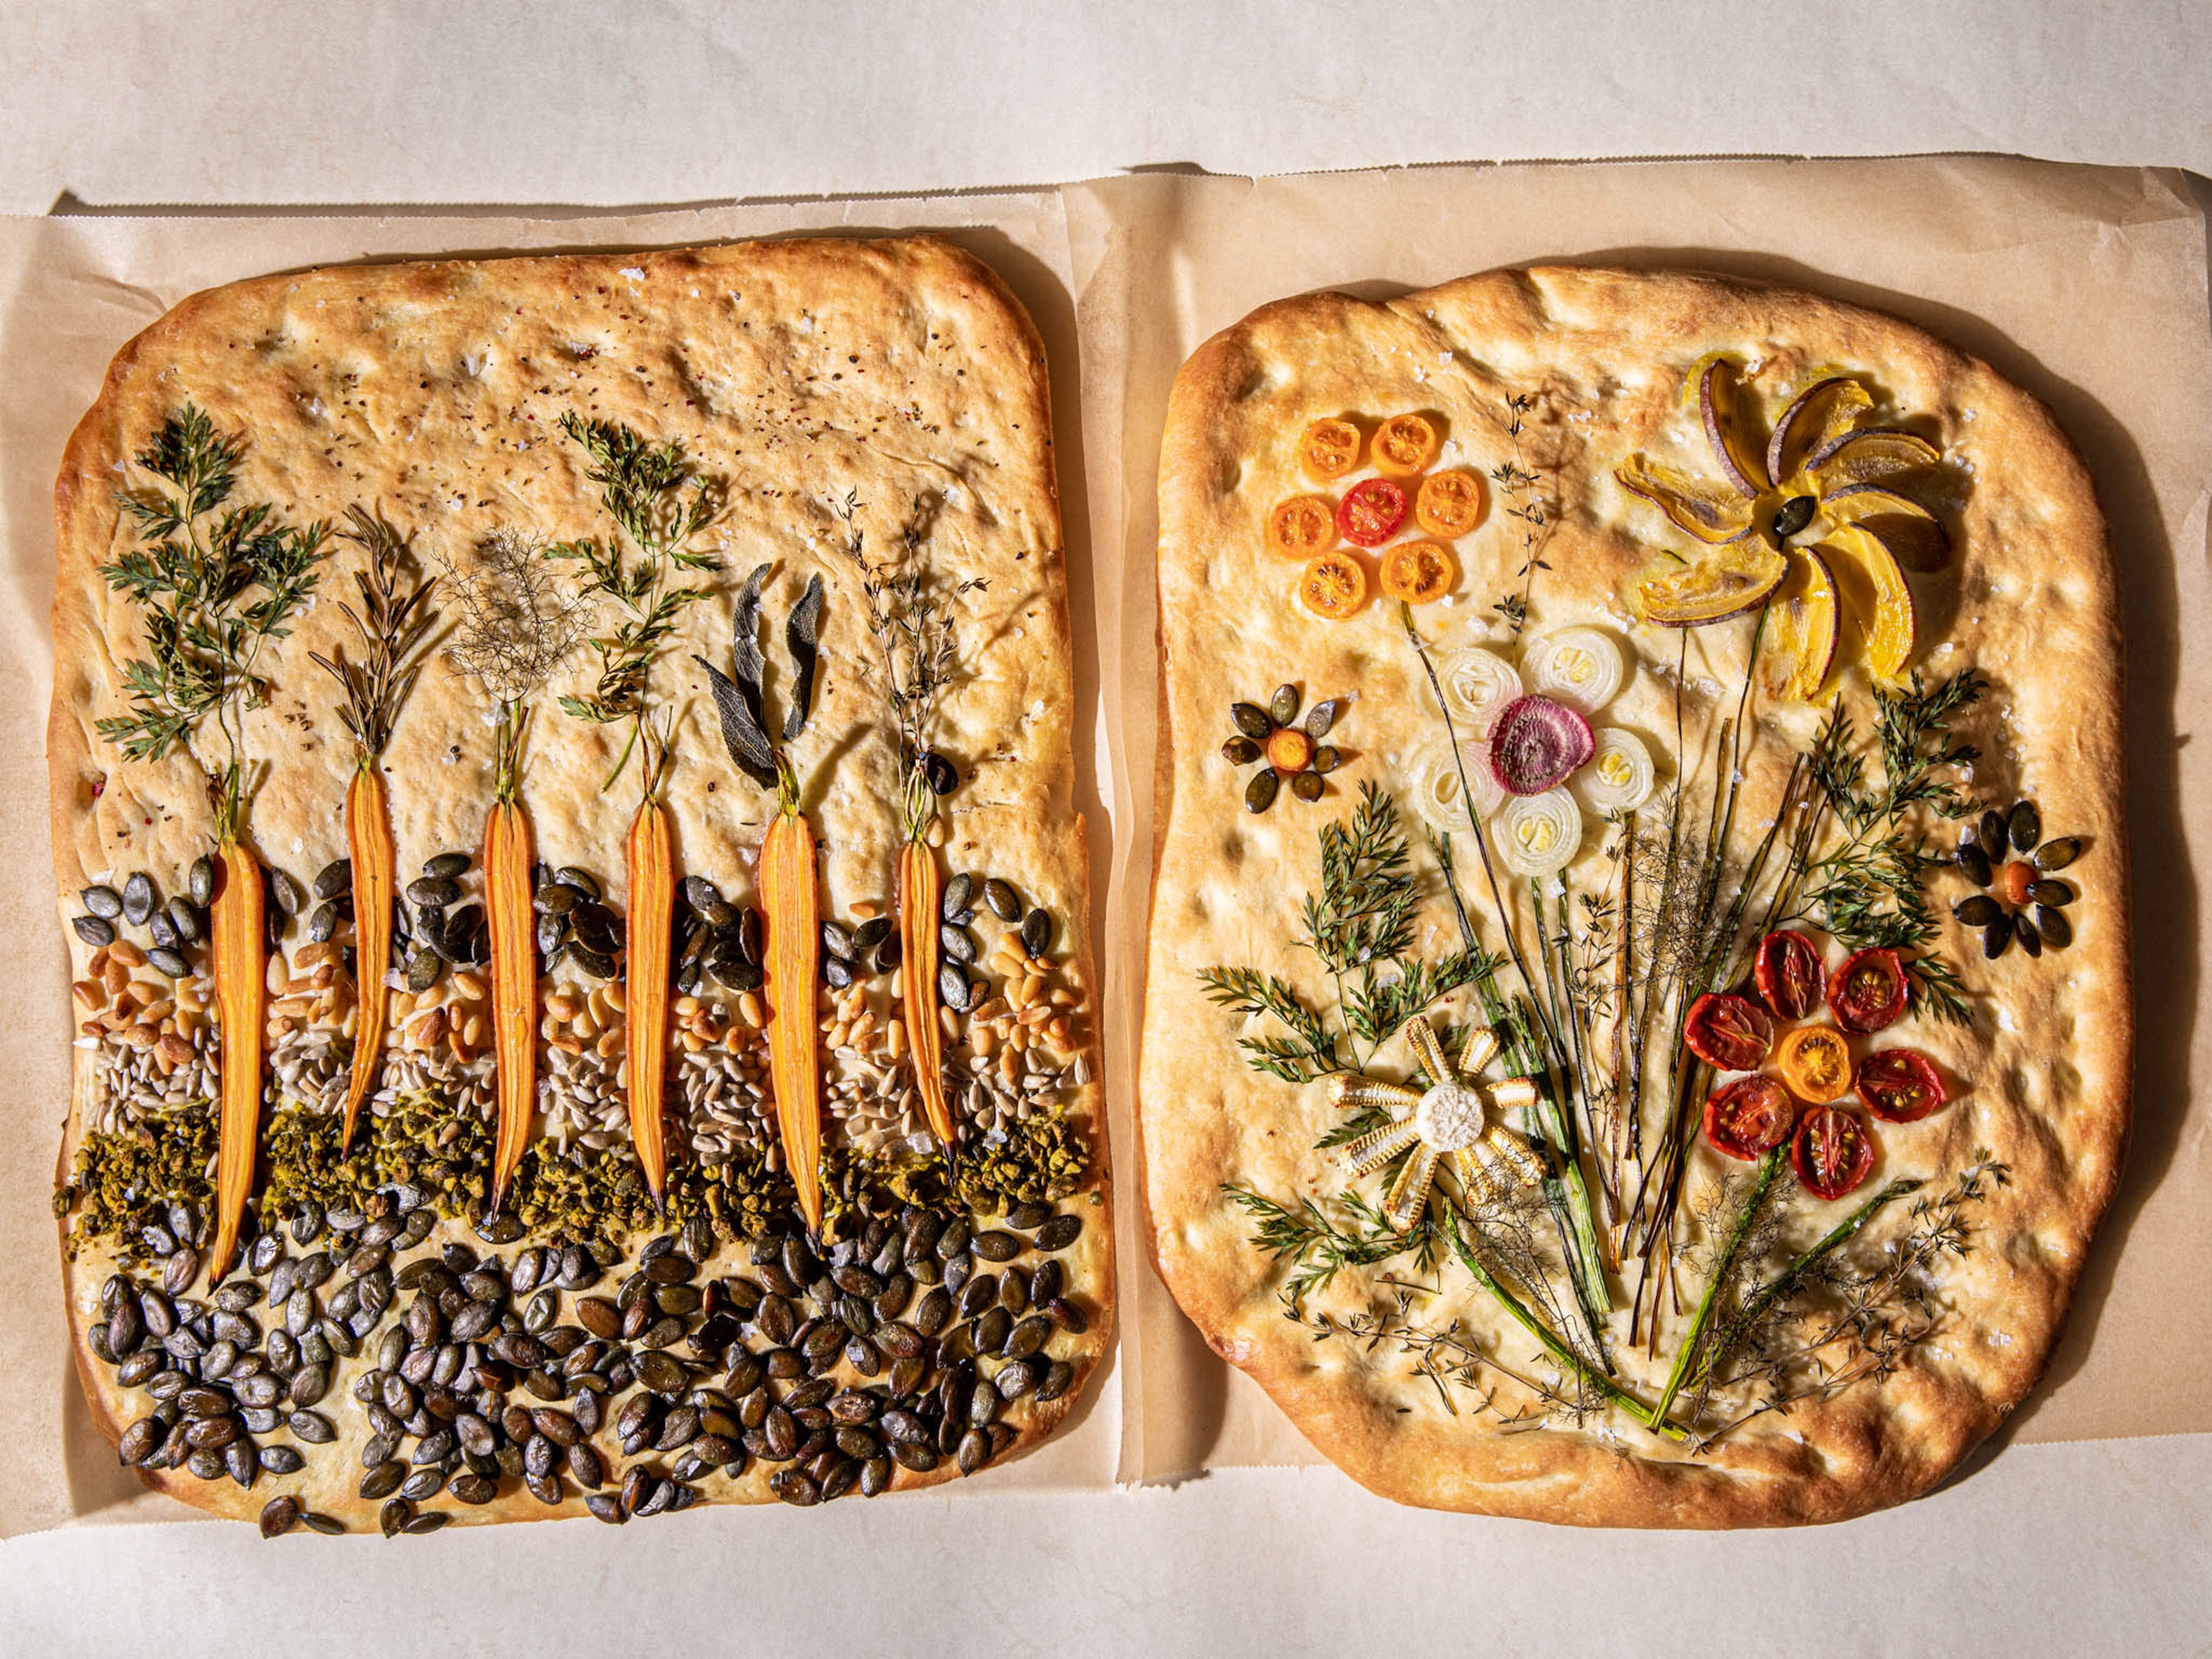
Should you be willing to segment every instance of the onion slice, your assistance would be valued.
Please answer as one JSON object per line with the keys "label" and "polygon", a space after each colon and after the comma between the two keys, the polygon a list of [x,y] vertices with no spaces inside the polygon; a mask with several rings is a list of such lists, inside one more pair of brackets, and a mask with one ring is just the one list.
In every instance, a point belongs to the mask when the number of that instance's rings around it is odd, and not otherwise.
{"label": "onion slice", "polygon": [[1527,689],[1589,715],[1604,706],[1619,692],[1626,676],[1620,648],[1605,633],[1595,628],[1572,627],[1557,630],[1532,642],[1523,654],[1522,666]]}
{"label": "onion slice", "polygon": [[1592,757],[1595,742],[1589,723],[1580,713],[1542,695],[1530,694],[1516,700],[1500,714],[1491,735],[1490,758],[1498,780],[1510,795],[1538,795],[1559,785]]}
{"label": "onion slice", "polygon": [[1580,850],[1583,824],[1581,812],[1569,792],[1556,788],[1540,793],[1518,796],[1506,802],[1491,826],[1491,840],[1503,864],[1516,875],[1535,878],[1554,874],[1571,863]]}
{"label": "onion slice", "polygon": [[1584,805],[1598,814],[1635,810],[1649,799],[1655,787],[1656,770],[1647,747],[1633,732],[1621,728],[1603,728],[1595,732],[1593,762],[1576,775],[1575,785]]}
{"label": "onion slice", "polygon": [[1439,679],[1447,704],[1457,721],[1463,723],[1462,734],[1488,738],[1500,713],[1524,693],[1521,675],[1502,658],[1483,647],[1467,647],[1443,658],[1438,664]]}
{"label": "onion slice", "polygon": [[1441,738],[1431,738],[1415,750],[1406,763],[1411,776],[1411,803],[1426,822],[1443,834],[1465,834],[1470,827],[1462,791],[1462,773],[1473,799],[1477,819],[1487,819],[1506,797],[1489,769],[1486,747],[1472,744],[1462,745],[1456,765],[1451,747]]}

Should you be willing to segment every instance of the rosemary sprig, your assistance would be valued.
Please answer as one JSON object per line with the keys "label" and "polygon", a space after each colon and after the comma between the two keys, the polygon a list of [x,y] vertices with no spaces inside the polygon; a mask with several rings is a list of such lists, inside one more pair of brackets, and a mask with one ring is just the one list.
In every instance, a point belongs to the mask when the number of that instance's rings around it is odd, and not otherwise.
{"label": "rosemary sprig", "polygon": [[388,521],[356,504],[348,513],[351,528],[341,533],[368,554],[368,567],[355,573],[361,610],[340,599],[337,606],[359,638],[362,653],[359,660],[349,660],[342,646],[331,656],[310,652],[310,659],[339,682],[343,693],[340,714],[355,742],[357,758],[364,760],[380,755],[387,745],[397,713],[415,686],[437,614],[425,607],[437,580],[415,568],[407,542]]}
{"label": "rosemary sprig", "polygon": [[1939,1020],[1964,1025],[1972,1022],[1972,1009],[1955,968],[1934,948],[1941,927],[1925,894],[1927,877],[1942,863],[1913,823],[1923,813],[1954,820],[1968,811],[1954,770],[1979,756],[1974,746],[1950,739],[1950,726],[1982,696],[1988,683],[1968,670],[1927,686],[1917,671],[1905,690],[1875,687],[1875,735],[1882,775],[1875,781],[1855,744],[1852,723],[1839,706],[1831,715],[1813,752],[1813,774],[1842,832],[1841,841],[1807,865],[1796,915],[1811,916],[1848,948],[1885,947],[1904,951],[1917,1003]]}
{"label": "rosemary sprig", "polygon": [[554,544],[544,550],[546,558],[580,564],[577,599],[602,598],[616,605],[622,617],[612,633],[589,641],[599,664],[599,676],[588,696],[561,696],[559,706],[572,717],[598,725],[630,720],[633,731],[601,790],[612,787],[641,740],[646,751],[647,795],[654,795],[667,756],[667,727],[653,724],[648,711],[649,676],[657,654],[674,634],[684,608],[710,595],[709,586],[672,586],[676,571],[719,572],[719,559],[689,544],[713,520],[718,506],[714,487],[696,474],[680,442],[655,443],[623,424],[568,413],[561,416],[561,428],[587,455],[586,477],[601,487],[603,505],[638,555],[633,562],[615,538],[588,538]]}
{"label": "rosemary sprig", "polygon": [[214,713],[225,737],[228,758],[219,778],[212,779],[220,836],[234,836],[244,808],[242,711],[265,705],[268,689],[254,671],[267,641],[288,636],[290,620],[314,592],[327,530],[322,523],[289,526],[266,501],[228,507],[247,441],[242,434],[221,434],[208,415],[189,402],[167,417],[135,461],[161,484],[121,493],[118,504],[139,526],[140,544],[100,570],[109,586],[143,607],[148,656],[122,665],[129,712],[96,721],[97,730],[132,760],[159,761]]}

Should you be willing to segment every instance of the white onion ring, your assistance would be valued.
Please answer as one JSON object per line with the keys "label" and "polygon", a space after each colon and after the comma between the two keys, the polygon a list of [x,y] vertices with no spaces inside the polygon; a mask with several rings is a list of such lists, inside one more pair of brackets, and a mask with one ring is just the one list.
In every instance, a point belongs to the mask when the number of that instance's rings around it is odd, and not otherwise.
{"label": "white onion ring", "polygon": [[1470,827],[1461,787],[1462,766],[1467,787],[1472,792],[1478,817],[1487,818],[1505,796],[1490,772],[1486,754],[1476,745],[1464,745],[1455,765],[1452,749],[1440,738],[1431,738],[1407,757],[1412,804],[1427,823],[1443,834],[1467,834]]}
{"label": "white onion ring", "polygon": [[1619,691],[1626,676],[1620,647],[1603,631],[1585,626],[1559,629],[1531,642],[1522,655],[1523,677],[1528,689],[1589,714],[1605,706]]}
{"label": "white onion ring", "polygon": [[1595,733],[1595,747],[1592,760],[1575,775],[1574,785],[1584,805],[1598,814],[1635,810],[1650,798],[1656,784],[1656,770],[1647,747],[1633,732],[1620,728],[1601,728]]}
{"label": "white onion ring", "polygon": [[1583,817],[1571,795],[1564,789],[1555,788],[1540,794],[1512,797],[1499,811],[1490,826],[1490,840],[1503,865],[1517,876],[1537,878],[1555,874],[1572,862],[1579,852],[1583,834]]}
{"label": "white onion ring", "polygon": [[1485,648],[1470,647],[1444,656],[1437,665],[1439,680],[1448,707],[1461,727],[1461,736],[1488,737],[1500,711],[1524,693],[1520,674],[1502,658]]}

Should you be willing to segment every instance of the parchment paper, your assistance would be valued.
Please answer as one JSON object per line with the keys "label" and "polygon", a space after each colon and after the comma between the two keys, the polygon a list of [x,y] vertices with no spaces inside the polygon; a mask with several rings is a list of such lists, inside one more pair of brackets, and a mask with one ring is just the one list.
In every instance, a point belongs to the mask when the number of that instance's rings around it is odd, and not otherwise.
{"label": "parchment paper", "polygon": [[[86,1518],[103,1521],[198,1518],[185,1504],[144,1492],[88,1421],[70,1355],[58,1284],[50,1188],[68,1089],[68,965],[53,924],[43,734],[52,681],[52,483],[67,434],[94,397],[113,350],[189,292],[271,270],[365,259],[481,254],[589,246],[650,246],[809,231],[869,234],[929,228],[984,258],[1009,283],[1040,326],[1049,356],[1077,654],[1075,731],[1078,805],[1089,821],[1093,867],[1109,867],[1110,818],[1094,789],[1097,693],[1077,365],[1063,207],[1055,193],[1021,192],[915,200],[836,201],[589,219],[491,217],[65,218],[0,220],[0,356],[9,388],[0,407],[0,1005],[22,1037],[0,1065],[0,1352],[8,1356],[0,1417],[0,1536]],[[1028,1456],[974,1478],[979,1491],[1104,1490],[1114,1479],[1120,1396],[1109,1356],[1060,1435]]]}
{"label": "parchment paper", "polygon": [[[1079,299],[1096,545],[1123,550],[1122,591],[1098,642],[1108,706],[1118,718],[1116,860],[1103,909],[1113,939],[1107,990],[1127,1006],[1142,996],[1157,663],[1152,576],[1158,441],[1174,370],[1199,343],[1269,299],[1325,286],[1377,298],[1498,264],[1562,259],[1710,269],[1803,288],[1897,313],[1977,353],[2048,402],[2090,465],[2113,530],[2125,607],[2138,1035],[2136,1136],[2124,1188],[2100,1235],[2069,1329],[2045,1377],[2005,1431],[2034,1441],[2169,1433],[2212,1429],[2212,1304],[2196,1267],[2212,1204],[2212,1109],[2191,1091],[2212,1057],[2197,921],[2212,868],[2212,767],[2186,740],[2212,707],[2212,583],[2206,568],[2207,482],[2212,475],[2212,337],[2208,337],[2204,222],[2180,175],[1972,157],[1851,162],[1758,161],[1430,168],[1260,179],[1151,177],[1079,185],[1066,191]],[[1124,1479],[1171,1477],[1201,1468],[1316,1460],[1256,1387],[1213,1358],[1156,1279],[1128,1270],[1123,1304]],[[1133,1151],[1123,1152],[1124,1193],[1141,1182]],[[1133,1075],[1133,1051],[1109,1068]]]}
{"label": "parchment paper", "polygon": [[51,488],[62,444],[116,346],[187,291],[237,276],[337,260],[678,242],[790,231],[940,228],[994,264],[1036,317],[1049,352],[1078,653],[1078,776],[1090,823],[1111,1125],[1120,1160],[1121,1346],[1068,1431],[1035,1455],[978,1478],[978,1490],[1090,1490],[1212,1468],[1314,1461],[1305,1444],[1255,1389],[1212,1357],[1146,1267],[1131,1112],[1150,879],[1155,664],[1152,569],[1157,439],[1173,370],[1200,340],[1271,297],[1323,285],[1377,295],[1515,260],[1606,258],[1718,269],[1822,290],[1899,313],[1980,353],[2050,402],[2088,458],[2116,529],[2127,603],[2140,1040],[2136,1154],[2051,1376],[2021,1412],[2019,1432],[2047,1440],[2212,1428],[2212,1307],[2185,1276],[2199,1216],[2212,1212],[2212,1135],[2189,1086],[2206,1068],[2196,921],[2212,837],[2191,832],[2212,779],[2179,743],[2212,702],[2212,659],[2185,660],[2180,642],[2212,625],[2205,535],[2212,391],[2203,222],[2177,175],[1943,159],[1857,163],[1759,162],[1425,169],[1260,180],[1147,175],[1042,192],[803,204],[611,218],[81,218],[0,221],[0,994],[24,1035],[0,1073],[0,1347],[12,1362],[0,1399],[0,1534],[84,1520],[179,1518],[195,1512],[140,1492],[84,1417],[64,1334],[47,1202],[66,1079],[66,962],[53,930],[42,744],[50,673]]}

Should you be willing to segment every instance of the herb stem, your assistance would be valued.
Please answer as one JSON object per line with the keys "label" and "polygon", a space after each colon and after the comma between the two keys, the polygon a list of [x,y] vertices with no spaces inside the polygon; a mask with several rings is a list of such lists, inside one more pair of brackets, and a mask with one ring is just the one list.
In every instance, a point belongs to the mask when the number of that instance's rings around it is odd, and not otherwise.
{"label": "herb stem", "polygon": [[[1785,1148],[1778,1146],[1764,1154],[1752,1191],[1737,1216],[1697,1304],[1690,1327],[1679,1342],[1667,1382],[1652,1409],[1652,1422],[1664,1418],[1692,1373],[1699,1355],[1720,1295],[1731,1279],[1737,1261],[1760,1210],[1778,1175]],[[1656,1300],[1652,1316],[1656,1328],[1657,1315]]]}

